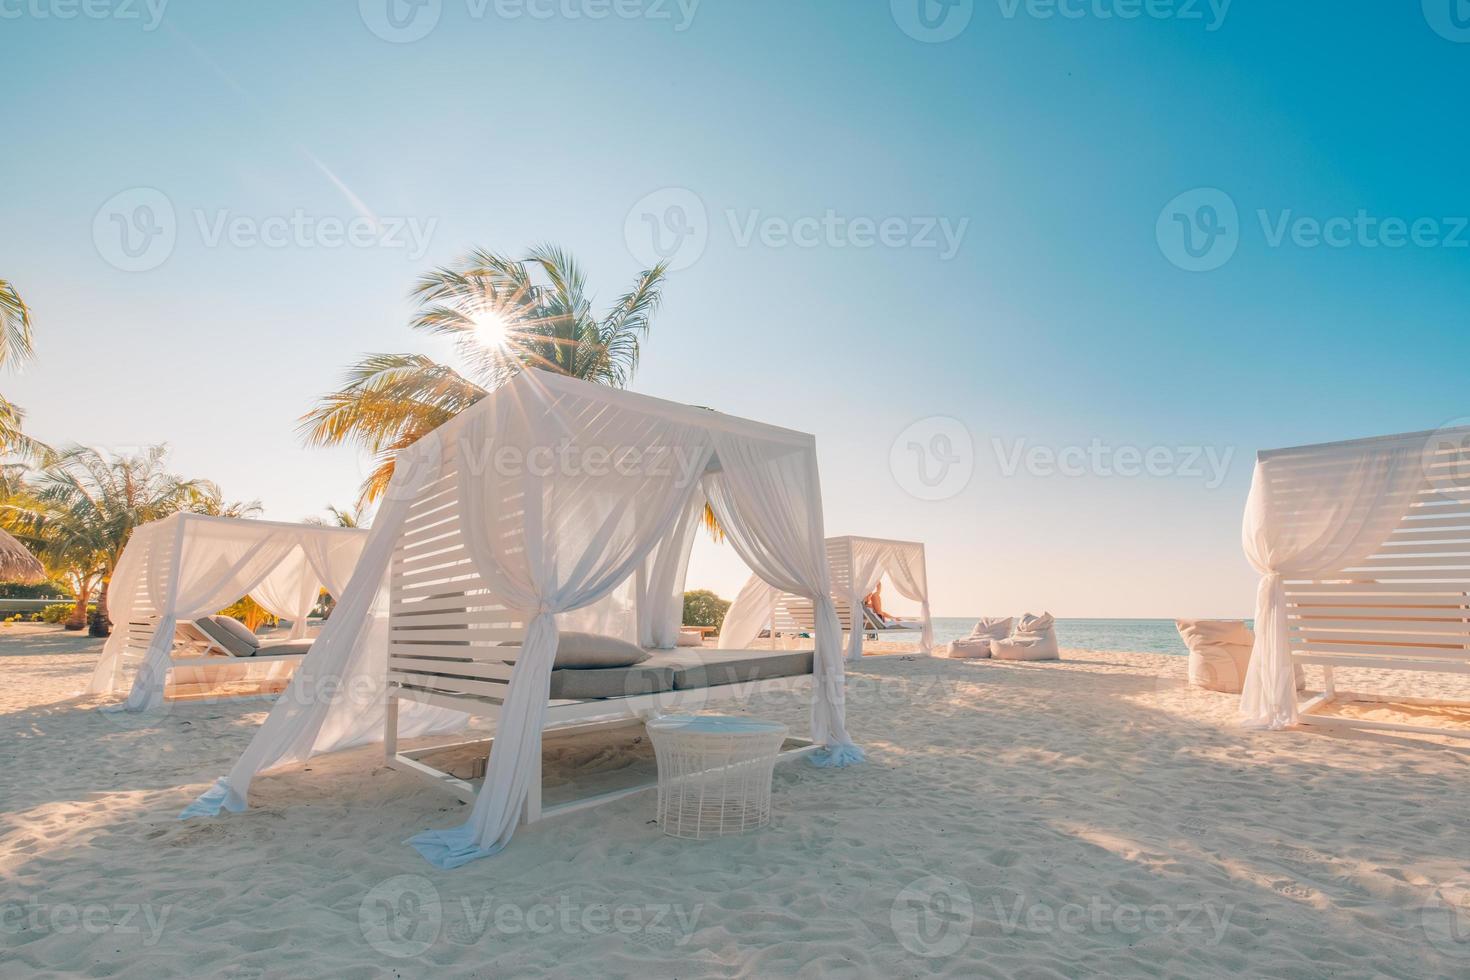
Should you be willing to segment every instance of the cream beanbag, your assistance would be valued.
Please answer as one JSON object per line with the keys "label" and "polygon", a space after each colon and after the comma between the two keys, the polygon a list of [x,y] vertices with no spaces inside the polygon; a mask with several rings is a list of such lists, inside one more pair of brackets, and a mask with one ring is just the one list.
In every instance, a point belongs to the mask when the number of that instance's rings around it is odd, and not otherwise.
{"label": "cream beanbag", "polygon": [[953,641],[941,647],[937,652],[938,656],[954,659],[982,659],[991,657],[990,645],[993,639],[1004,639],[1009,636],[1014,622],[1013,618],[1000,618],[986,617],[977,622],[970,635]]}
{"label": "cream beanbag", "polygon": [[1025,661],[1059,660],[1059,649],[1052,614],[1044,613],[1038,616],[1027,614],[1022,617],[1013,634],[1008,639],[996,639],[991,642],[991,658],[1002,660]]}
{"label": "cream beanbag", "polygon": [[[1242,692],[1252,653],[1254,634],[1244,621],[1226,620],[1176,620],[1176,626],[1189,651],[1188,676],[1190,685],[1221,693],[1238,694]],[[1305,687],[1305,673],[1299,665],[1295,669],[1296,684],[1298,691]]]}
{"label": "cream beanbag", "polygon": [[1218,620],[1176,620],[1176,627],[1189,651],[1188,679],[1191,686],[1224,693],[1238,694],[1242,691],[1251,656],[1254,636],[1244,621]]}

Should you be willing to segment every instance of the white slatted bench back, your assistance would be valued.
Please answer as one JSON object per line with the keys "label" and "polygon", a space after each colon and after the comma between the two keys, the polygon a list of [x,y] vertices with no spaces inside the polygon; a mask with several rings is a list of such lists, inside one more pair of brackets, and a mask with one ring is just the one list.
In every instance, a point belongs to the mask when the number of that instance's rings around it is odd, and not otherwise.
{"label": "white slatted bench back", "polygon": [[[775,619],[777,631],[785,633],[812,633],[815,629],[814,607],[811,601],[799,597],[783,594],[777,602]],[[852,610],[849,603],[844,600],[834,600],[839,621],[842,631],[849,632],[852,628]]]}
{"label": "white slatted bench back", "polygon": [[123,663],[141,663],[152,641],[161,614],[154,607],[150,598],[148,584],[150,578],[156,576],[156,580],[164,584],[170,580],[174,556],[172,547],[156,546],[145,550],[142,570],[137,577],[128,623],[124,625],[126,637],[123,653]]}
{"label": "white slatted bench back", "polygon": [[458,502],[457,472],[449,462],[449,472],[423,492],[411,508],[392,560],[390,585],[388,682],[403,696],[423,700],[461,699],[477,702],[474,713],[494,715],[503,701],[526,628],[522,615],[510,611],[490,596],[464,548]]}
{"label": "white slatted bench back", "polygon": [[1442,492],[1425,491],[1417,496],[1410,511],[1376,553],[1360,563],[1323,579],[1286,582],[1291,649],[1297,661],[1338,666],[1378,666],[1454,670],[1470,669],[1470,492],[1454,500]]}

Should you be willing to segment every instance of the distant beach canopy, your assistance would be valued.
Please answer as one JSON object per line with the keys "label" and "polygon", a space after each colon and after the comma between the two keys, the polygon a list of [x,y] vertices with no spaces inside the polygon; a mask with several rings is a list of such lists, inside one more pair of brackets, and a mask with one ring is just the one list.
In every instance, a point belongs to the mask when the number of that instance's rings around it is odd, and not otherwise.
{"label": "distant beach canopy", "polygon": [[[414,587],[424,595],[456,594],[459,600],[419,621],[455,630],[502,619],[512,610],[525,627],[519,643],[501,646],[489,639],[456,641],[455,654],[496,690],[493,700],[451,691],[448,699],[496,717],[495,744],[468,823],[454,829],[422,833],[413,843],[432,863],[449,868],[505,847],[520,820],[541,749],[550,682],[561,629],[600,616],[615,631],[636,630],[640,638],[673,640],[684,571],[699,513],[707,500],[736,553],[772,587],[811,599],[817,611],[811,714],[811,738],[824,748],[810,758],[822,765],[845,765],[863,758],[845,730],[841,633],[831,595],[814,438],[810,435],[529,369],[401,453],[354,578],[308,658],[232,772],[184,814],[243,808],[253,775],[321,752],[313,733],[356,707],[343,698],[324,700],[299,695],[298,685],[311,683],[348,691],[359,678],[384,682],[386,655],[358,656],[365,591],[375,594],[399,549],[411,549],[410,561],[446,567],[439,583]],[[440,544],[418,531],[412,544],[405,541],[406,526],[424,527],[427,514],[442,528]],[[425,692],[426,703],[445,704],[443,691]],[[413,699],[416,691],[404,684],[394,696]]]}
{"label": "distant beach canopy", "polygon": [[346,589],[368,537],[365,530],[218,517],[181,512],[134,529],[109,586],[109,613],[115,624],[89,685],[90,693],[113,693],[123,688],[127,666],[137,665],[126,707],[130,710],[145,710],[162,704],[177,624],[215,613],[248,595],[273,615],[292,623],[291,638],[305,637],[308,617],[322,590],[339,597]]}
{"label": "distant beach canopy", "polygon": [[[850,660],[861,659],[864,633],[864,599],[886,576],[902,596],[921,605],[919,649],[927,653],[935,643],[929,599],[924,545],[919,542],[852,536],[827,538],[826,549],[835,605],[849,632],[846,656]],[[807,602],[801,597],[781,592],[758,577],[751,576],[726,614],[719,641],[720,649],[747,649],[765,628],[776,629],[785,620],[791,629],[805,620],[805,609],[792,609]]]}

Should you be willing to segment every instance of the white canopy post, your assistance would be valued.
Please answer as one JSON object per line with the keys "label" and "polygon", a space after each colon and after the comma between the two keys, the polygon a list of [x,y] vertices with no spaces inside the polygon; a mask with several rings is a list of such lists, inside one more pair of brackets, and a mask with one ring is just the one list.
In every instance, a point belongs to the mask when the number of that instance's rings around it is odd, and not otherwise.
{"label": "white canopy post", "polygon": [[1248,726],[1282,730],[1299,722],[1286,600],[1286,579],[1322,578],[1348,569],[1374,553],[1407,514],[1427,480],[1422,460],[1427,432],[1412,435],[1259,453],[1244,517],[1242,536],[1245,555],[1261,576],[1257,592],[1254,646],[1240,704],[1241,721]]}

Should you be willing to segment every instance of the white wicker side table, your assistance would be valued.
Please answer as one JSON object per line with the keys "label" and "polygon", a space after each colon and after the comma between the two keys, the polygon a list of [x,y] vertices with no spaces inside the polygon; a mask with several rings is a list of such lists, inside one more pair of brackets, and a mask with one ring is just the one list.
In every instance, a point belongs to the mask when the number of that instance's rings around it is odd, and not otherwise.
{"label": "white wicker side table", "polygon": [[648,721],[646,727],[654,748],[658,767],[657,819],[666,835],[690,839],[706,839],[753,830],[769,824],[773,767],[788,731],[784,724],[752,718],[725,716],[668,716]]}

